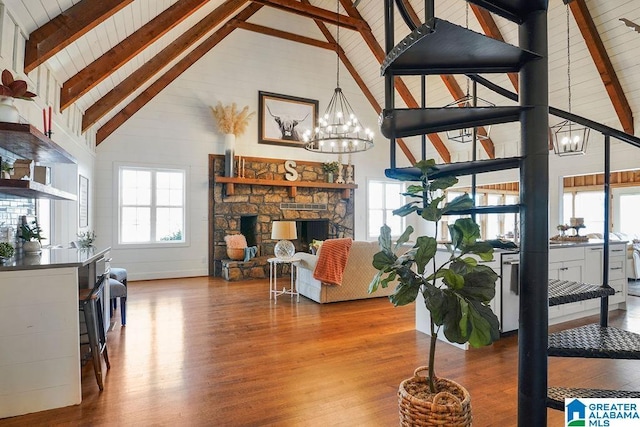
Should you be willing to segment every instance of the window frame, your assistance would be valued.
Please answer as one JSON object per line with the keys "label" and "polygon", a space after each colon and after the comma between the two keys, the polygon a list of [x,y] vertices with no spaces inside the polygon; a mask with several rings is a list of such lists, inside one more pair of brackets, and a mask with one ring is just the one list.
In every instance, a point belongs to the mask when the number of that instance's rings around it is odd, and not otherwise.
{"label": "window frame", "polygon": [[[386,196],[387,184],[400,185],[402,189],[402,193],[406,192],[406,183],[398,181],[381,178],[367,178],[366,205],[366,236],[369,241],[378,239],[379,234],[374,236],[370,233],[371,219],[370,211],[371,213],[370,203],[371,199],[370,194],[370,183],[376,183],[384,185],[385,196]],[[393,234],[390,236],[394,239],[400,237],[407,227],[406,217],[399,217],[401,225],[400,226],[400,234]],[[406,196],[401,196],[403,202],[401,206],[390,208],[385,205],[384,204],[383,211],[395,210],[406,204],[407,200]],[[387,200],[383,196],[383,204]]]}
{"label": "window frame", "polygon": [[[189,209],[187,190],[189,186],[190,167],[162,164],[152,164],[115,162],[113,173],[115,178],[114,193],[114,198],[117,202],[113,204],[114,210],[114,223],[113,248],[120,248],[135,249],[144,248],[166,248],[185,247],[190,246],[189,235],[188,213]],[[183,174],[183,241],[161,241],[135,242],[127,243],[121,241],[122,202],[121,195],[122,176],[121,171],[128,170],[149,171],[152,173],[151,200],[151,207],[152,211],[150,219],[152,231],[152,236],[156,225],[156,216],[155,212],[158,207],[155,202],[156,182],[155,176],[157,172],[179,172]]]}

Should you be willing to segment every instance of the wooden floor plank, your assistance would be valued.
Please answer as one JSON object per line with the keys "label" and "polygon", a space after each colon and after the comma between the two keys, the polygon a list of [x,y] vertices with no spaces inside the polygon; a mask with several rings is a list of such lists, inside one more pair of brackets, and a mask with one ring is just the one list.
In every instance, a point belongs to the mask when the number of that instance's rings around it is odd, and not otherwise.
{"label": "wooden floor plank", "polygon": [[[396,395],[399,382],[410,376],[416,367],[427,363],[428,337],[414,330],[414,306],[395,308],[385,298],[320,305],[304,298],[297,304],[288,297],[280,297],[276,306],[268,298],[268,282],[263,280],[229,283],[214,278],[198,278],[129,282],[127,308],[127,327],[117,326],[107,334],[111,366],[103,392],[99,392],[89,363],[82,370],[83,401],[80,405],[0,420],[0,427],[48,425],[83,426],[131,425],[142,426],[392,426],[398,424]],[[471,393],[475,426],[512,426],[517,418],[517,336],[502,339],[490,347],[465,352],[442,343],[438,346],[437,363],[439,374],[463,384]],[[549,384],[561,386],[640,389],[640,372],[637,361],[549,358]],[[629,311],[612,312],[610,324],[640,333],[640,298],[630,296]],[[563,424],[562,412],[548,410],[549,426]],[[561,327],[576,326],[587,322],[579,321]]]}

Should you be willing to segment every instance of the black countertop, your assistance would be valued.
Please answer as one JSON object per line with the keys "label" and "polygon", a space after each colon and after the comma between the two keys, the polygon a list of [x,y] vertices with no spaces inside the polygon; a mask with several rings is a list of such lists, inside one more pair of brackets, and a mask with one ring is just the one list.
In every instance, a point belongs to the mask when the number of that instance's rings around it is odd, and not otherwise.
{"label": "black countertop", "polygon": [[100,249],[94,248],[81,249],[71,248],[52,248],[50,249],[42,249],[41,254],[35,255],[18,255],[0,265],[0,272],[7,271],[42,269],[72,267],[80,267],[88,265],[103,257],[111,248]]}

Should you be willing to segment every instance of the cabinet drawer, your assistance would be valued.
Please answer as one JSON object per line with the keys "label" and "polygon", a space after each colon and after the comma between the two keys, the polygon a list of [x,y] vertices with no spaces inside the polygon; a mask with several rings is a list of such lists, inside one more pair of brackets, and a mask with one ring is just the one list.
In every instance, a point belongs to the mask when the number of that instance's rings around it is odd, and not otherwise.
{"label": "cabinet drawer", "polygon": [[620,257],[625,258],[626,256],[626,245],[621,245],[617,244],[619,245],[614,245],[610,246],[609,251],[609,253],[610,259]]}
{"label": "cabinet drawer", "polygon": [[625,259],[609,259],[609,281],[616,280],[625,278]]}
{"label": "cabinet drawer", "polygon": [[556,262],[578,260],[584,260],[584,247],[562,248],[557,248],[551,247],[549,251],[549,262]]}

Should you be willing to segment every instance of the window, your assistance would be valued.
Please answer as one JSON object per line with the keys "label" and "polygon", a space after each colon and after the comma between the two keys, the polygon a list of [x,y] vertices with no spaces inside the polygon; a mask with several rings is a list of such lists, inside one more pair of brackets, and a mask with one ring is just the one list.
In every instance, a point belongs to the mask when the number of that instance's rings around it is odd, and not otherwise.
{"label": "window", "polygon": [[186,172],[182,170],[123,166],[119,168],[119,237],[118,241],[122,244],[152,244],[185,243],[185,186]]}
{"label": "window", "polygon": [[604,192],[600,191],[583,191],[572,193],[565,193],[563,196],[564,224],[570,224],[570,217],[577,217],[584,218],[584,222],[585,228],[579,232],[580,235],[586,235],[590,233],[597,233],[602,234],[604,231]]}
{"label": "window", "polygon": [[637,218],[638,213],[640,210],[640,194],[622,194],[620,197],[620,207],[619,211],[620,215],[620,224],[619,231],[632,234],[640,235],[640,223]]}
{"label": "window", "polygon": [[368,184],[368,238],[374,238],[380,236],[380,228],[385,224],[391,228],[391,235],[398,238],[404,231],[404,218],[393,214],[392,211],[401,207],[406,203],[402,194],[405,190],[404,184],[394,182],[378,181],[370,180]]}

